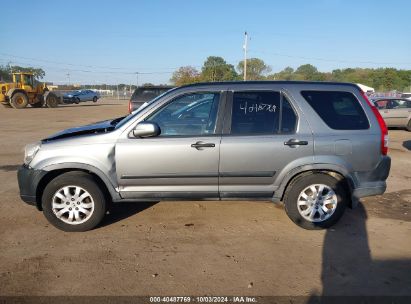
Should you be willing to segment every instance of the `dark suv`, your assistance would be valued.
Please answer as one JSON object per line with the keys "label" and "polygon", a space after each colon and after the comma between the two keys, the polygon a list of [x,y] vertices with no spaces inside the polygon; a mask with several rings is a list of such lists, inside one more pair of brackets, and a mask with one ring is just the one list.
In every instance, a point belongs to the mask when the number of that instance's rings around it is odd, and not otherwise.
{"label": "dark suv", "polygon": [[150,101],[162,94],[173,88],[172,86],[147,86],[143,87],[140,87],[135,90],[130,99],[129,104],[129,113],[130,113],[136,110],[140,107],[145,103]]}

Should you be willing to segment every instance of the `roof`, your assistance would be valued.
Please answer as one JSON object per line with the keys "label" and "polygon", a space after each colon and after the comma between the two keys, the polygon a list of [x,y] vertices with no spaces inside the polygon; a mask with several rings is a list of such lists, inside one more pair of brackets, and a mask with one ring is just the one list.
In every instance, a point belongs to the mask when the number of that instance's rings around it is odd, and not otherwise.
{"label": "roof", "polygon": [[370,98],[374,101],[389,100],[409,100],[408,98],[404,97],[373,97],[375,98]]}
{"label": "roof", "polygon": [[181,88],[185,87],[189,87],[204,86],[204,85],[211,86],[223,85],[246,84],[304,84],[304,85],[308,84],[317,85],[345,85],[354,87],[359,88],[358,84],[343,82],[338,82],[316,81],[290,81],[281,80],[277,81],[238,81],[216,82],[203,82],[190,84],[181,86]]}
{"label": "roof", "polygon": [[12,72],[12,74],[24,74],[35,75],[31,72],[25,72],[19,71],[21,72]]}
{"label": "roof", "polygon": [[163,88],[168,89],[175,88],[175,86],[167,85],[147,85],[143,86],[140,86],[136,88],[139,89],[151,89],[149,88],[161,89]]}

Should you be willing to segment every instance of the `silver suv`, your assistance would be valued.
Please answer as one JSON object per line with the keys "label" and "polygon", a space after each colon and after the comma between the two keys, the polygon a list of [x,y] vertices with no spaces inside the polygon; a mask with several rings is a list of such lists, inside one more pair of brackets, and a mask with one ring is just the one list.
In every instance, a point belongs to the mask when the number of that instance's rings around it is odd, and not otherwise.
{"label": "silver suv", "polygon": [[342,215],[346,206],[355,206],[359,198],[384,193],[391,163],[387,153],[387,129],[379,112],[356,85],[346,83],[286,82],[229,82],[225,83],[205,83],[185,86],[173,89],[155,99],[129,116],[63,131],[26,147],[24,164],[17,173],[22,200],[37,207],[55,227],[65,231],[86,231],[98,225],[112,202],[176,200],[267,200],[284,203],[287,214],[297,225],[307,229],[327,228],[336,223]]}

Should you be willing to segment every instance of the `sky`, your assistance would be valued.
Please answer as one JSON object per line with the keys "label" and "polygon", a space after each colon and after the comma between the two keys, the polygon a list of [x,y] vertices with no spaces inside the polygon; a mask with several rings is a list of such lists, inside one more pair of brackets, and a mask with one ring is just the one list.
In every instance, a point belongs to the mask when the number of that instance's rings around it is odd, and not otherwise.
{"label": "sky", "polygon": [[1,0],[2,24],[0,28],[0,65],[14,65],[40,67],[46,71],[45,80],[60,84],[65,83],[114,84],[119,83],[136,84],[138,78],[139,83],[168,83],[173,71],[182,66],[190,65],[200,69],[207,56],[221,56],[229,63],[236,66],[243,57],[244,32],[248,31],[250,39],[248,56],[262,58],[276,72],[288,66],[295,68],[302,64],[311,63],[321,71],[350,67],[392,67],[411,70],[411,0],[305,0],[276,1],[272,0],[206,0],[202,1],[190,0],[115,0],[81,0],[60,1],[50,0],[35,1],[27,0],[11,1]]}

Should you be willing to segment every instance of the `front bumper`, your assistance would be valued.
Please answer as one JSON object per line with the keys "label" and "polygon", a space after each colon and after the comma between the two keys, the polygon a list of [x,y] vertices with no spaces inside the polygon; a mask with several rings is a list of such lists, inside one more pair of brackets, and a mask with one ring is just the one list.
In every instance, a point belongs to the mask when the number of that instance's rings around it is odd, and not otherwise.
{"label": "front bumper", "polygon": [[73,97],[64,97],[62,98],[63,102],[63,103],[67,103],[70,104],[75,102],[75,98]]}
{"label": "front bumper", "polygon": [[17,176],[21,199],[28,204],[37,206],[37,190],[39,183],[43,177],[47,174],[47,171],[33,169],[23,164],[17,171]]}

